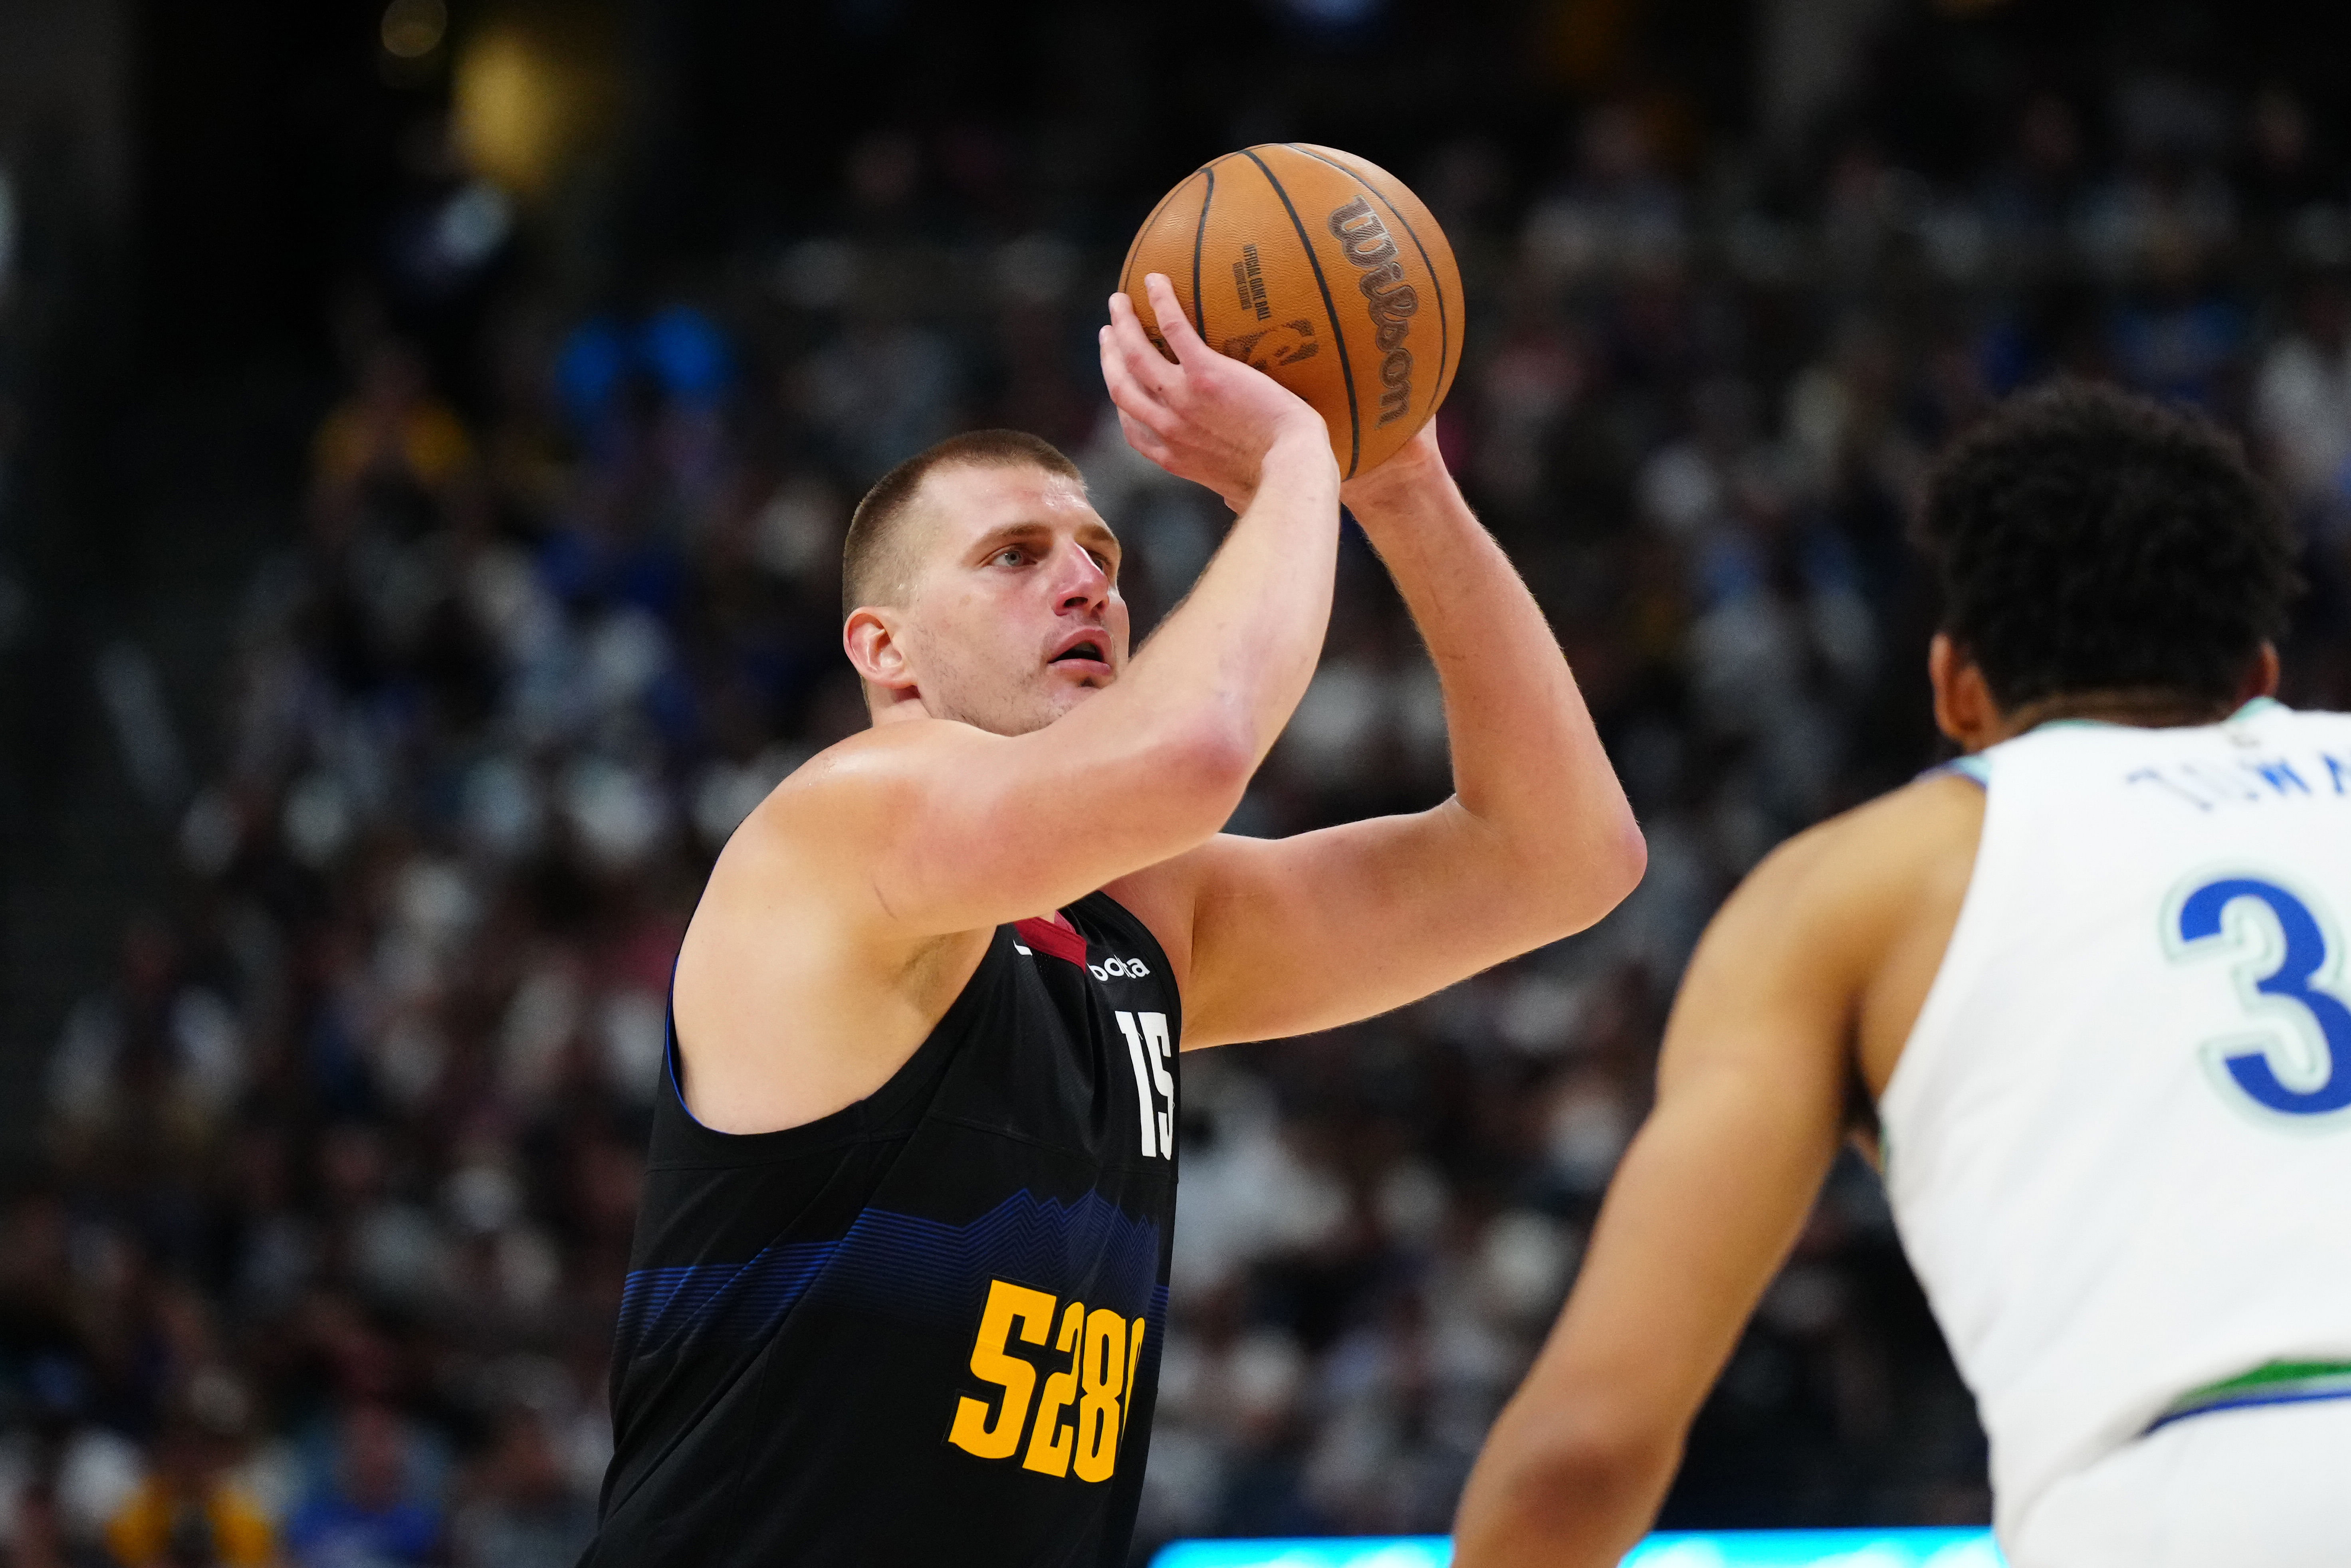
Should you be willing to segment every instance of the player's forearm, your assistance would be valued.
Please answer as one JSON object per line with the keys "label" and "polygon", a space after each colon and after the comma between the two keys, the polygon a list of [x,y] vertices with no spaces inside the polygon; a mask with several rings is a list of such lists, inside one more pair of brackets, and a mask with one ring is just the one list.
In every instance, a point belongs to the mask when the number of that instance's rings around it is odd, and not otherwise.
{"label": "player's forearm", "polygon": [[1465,1488],[1455,1526],[1455,1568],[1613,1568],[1645,1533],[1671,1480],[1677,1457],[1670,1448],[1615,1442],[1576,1427],[1571,1418],[1547,1421],[1516,1404],[1505,1411]]}
{"label": "player's forearm", "polygon": [[1338,476],[1322,416],[1261,372],[1210,349],[1192,328],[1166,276],[1154,271],[1143,280],[1165,339],[1154,343],[1125,294],[1113,295],[1099,340],[1105,383],[1131,445],[1170,473],[1205,485],[1228,499],[1241,514],[1199,582],[1134,661],[1109,698],[1087,705],[1146,737],[1173,737],[1179,758],[1199,748],[1217,758],[1234,802],[1286,723],[1312,673],[1327,627],[1337,533]]}
{"label": "player's forearm", "polygon": [[1111,693],[1146,724],[1182,730],[1212,730],[1227,737],[1252,771],[1279,737],[1311,677],[1325,636],[1332,601],[1338,524],[1337,469],[1322,431],[1316,425],[1280,438],[1265,457],[1258,488],[1190,594],[1165,621]]}
{"label": "player's forearm", "polygon": [[1510,866],[1517,897],[1549,895],[1553,917],[1573,926],[1598,918],[1637,883],[1646,858],[1640,833],[1568,665],[1536,602],[1508,559],[1469,509],[1441,465],[1432,461],[1378,490],[1358,486],[1349,503],[1395,580],[1442,681],[1456,792],[1463,809],[1494,838],[1492,864]]}
{"label": "player's forearm", "polygon": [[[1114,804],[1116,809],[1073,840],[1048,810],[1051,847],[1020,856],[1021,871],[988,878],[989,897],[1019,884],[1020,898],[1040,908],[1194,848],[1222,829],[1311,680],[1331,610],[1338,514],[1336,466],[1320,424],[1278,439],[1263,459],[1256,490],[1195,589],[1109,689],[1018,744],[1029,749],[1010,781],[1031,808],[1064,800]],[[988,793],[967,788],[951,808],[960,814]]]}

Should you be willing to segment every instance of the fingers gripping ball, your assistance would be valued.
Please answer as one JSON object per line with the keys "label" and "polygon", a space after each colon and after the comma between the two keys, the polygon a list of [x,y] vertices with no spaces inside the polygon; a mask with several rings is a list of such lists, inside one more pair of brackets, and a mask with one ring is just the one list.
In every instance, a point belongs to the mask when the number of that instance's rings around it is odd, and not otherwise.
{"label": "fingers gripping ball", "polygon": [[1413,437],[1440,405],[1458,370],[1463,316],[1461,280],[1450,246],[1429,211],[1400,181],[1367,161],[1333,149],[1303,143],[1268,143],[1230,153],[1204,165],[1163,199],[1143,225],[1127,255],[1119,287],[1133,301],[1144,329],[1166,350],[1142,281],[1149,272],[1165,272],[1203,340],[1272,376],[1322,413],[1343,478],[1373,469]]}

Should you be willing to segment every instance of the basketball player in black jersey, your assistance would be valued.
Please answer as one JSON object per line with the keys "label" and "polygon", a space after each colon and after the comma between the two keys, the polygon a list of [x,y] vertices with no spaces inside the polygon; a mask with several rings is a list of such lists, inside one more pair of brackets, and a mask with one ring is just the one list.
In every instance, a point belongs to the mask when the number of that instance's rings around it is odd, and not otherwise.
{"label": "basketball player in black jersey", "polygon": [[[1192,593],[1131,661],[1116,542],[1067,459],[1038,440],[1000,431],[945,443],[886,476],[858,508],[845,549],[846,647],[868,694],[873,726],[801,767],[746,821],[718,860],[675,968],[669,1083],[660,1104],[614,1366],[615,1450],[588,1564],[648,1568],[939,1563],[969,1567],[1124,1563],[1144,1468],[1165,1319],[1176,1176],[1176,1051],[1323,1030],[1393,1008],[1599,919],[1639,878],[1643,843],[1567,667],[1534,601],[1452,486],[1430,433],[1342,491],[1322,418],[1270,379],[1203,344],[1156,274],[1147,281],[1175,363],[1153,347],[1123,294],[1101,339],[1103,372],[1130,443],[1170,472],[1216,489],[1238,517]],[[1431,810],[1267,841],[1218,833],[1307,685],[1326,631],[1343,497],[1390,568],[1442,677],[1457,794]]]}

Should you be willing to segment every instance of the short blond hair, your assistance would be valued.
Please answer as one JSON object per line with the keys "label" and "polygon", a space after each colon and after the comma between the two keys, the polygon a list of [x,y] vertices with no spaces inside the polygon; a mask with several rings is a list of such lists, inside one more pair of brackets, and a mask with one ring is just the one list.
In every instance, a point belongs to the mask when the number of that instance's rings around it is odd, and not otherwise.
{"label": "short blond hair", "polygon": [[887,601],[901,587],[906,566],[900,545],[903,524],[924,481],[936,469],[952,466],[997,467],[1031,466],[1084,486],[1083,476],[1076,465],[1055,446],[1034,434],[1009,429],[985,429],[952,436],[898,464],[873,486],[855,508],[842,546],[842,612],[844,618],[863,605]]}

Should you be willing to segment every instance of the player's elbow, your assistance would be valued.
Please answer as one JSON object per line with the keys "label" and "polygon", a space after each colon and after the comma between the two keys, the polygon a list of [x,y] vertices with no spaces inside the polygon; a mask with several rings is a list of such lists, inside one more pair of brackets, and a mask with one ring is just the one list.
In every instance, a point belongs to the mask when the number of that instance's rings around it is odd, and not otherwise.
{"label": "player's elbow", "polygon": [[1678,1444],[1671,1434],[1656,1430],[1646,1423],[1602,1420],[1571,1416],[1539,1427],[1520,1465],[1521,1487],[1549,1497],[1576,1499],[1604,1512],[1643,1503],[1670,1475],[1678,1459]]}
{"label": "player's elbow", "polygon": [[1506,1420],[1465,1491],[1456,1529],[1461,1568],[1508,1568],[1520,1563],[1613,1565],[1646,1530],[1680,1456],[1676,1437],[1635,1424],[1595,1420],[1589,1412],[1568,1409],[1539,1415],[1523,1411]]}
{"label": "player's elbow", "polygon": [[[1646,871],[1646,840],[1630,810],[1619,800],[1614,810],[1578,825],[1578,831],[1562,834],[1551,843],[1540,867],[1522,867],[1524,881],[1543,890],[1541,896],[1530,902],[1530,914],[1541,923],[1541,940],[1554,940],[1589,927],[1608,915],[1634,891]],[[1539,875],[1525,877],[1526,871],[1539,871]]]}
{"label": "player's elbow", "polygon": [[1221,716],[1211,715],[1186,724],[1171,727],[1155,738],[1140,759],[1139,775],[1155,808],[1153,817],[1186,847],[1218,832],[1240,803],[1259,760],[1253,736],[1242,726],[1221,721]]}
{"label": "player's elbow", "polygon": [[1647,860],[1646,838],[1628,805],[1615,813],[1602,831],[1593,852],[1590,892],[1597,909],[1592,918],[1595,920],[1616,906],[1635,890],[1646,873]]}

